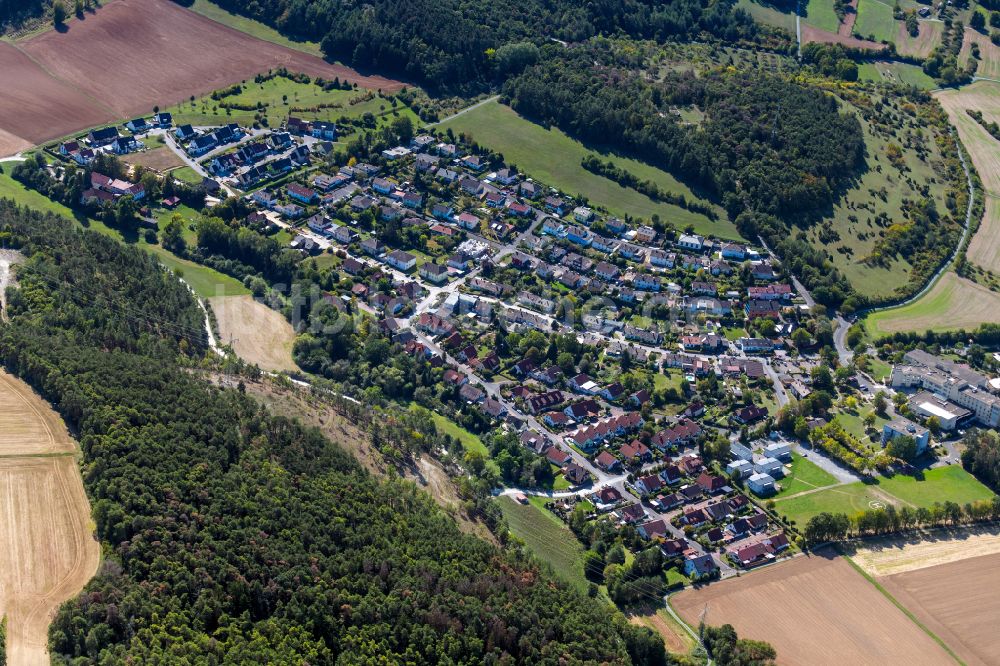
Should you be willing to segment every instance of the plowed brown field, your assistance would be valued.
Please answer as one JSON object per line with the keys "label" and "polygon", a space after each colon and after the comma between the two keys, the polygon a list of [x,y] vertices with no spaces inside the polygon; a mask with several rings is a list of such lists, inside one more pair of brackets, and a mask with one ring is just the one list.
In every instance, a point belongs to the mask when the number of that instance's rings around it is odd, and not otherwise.
{"label": "plowed brown field", "polygon": [[879,582],[901,603],[912,612],[953,650],[969,666],[987,666],[996,664],[1000,653],[1000,634],[997,630],[997,619],[1000,613],[1000,554],[992,554],[919,569],[880,578]]}
{"label": "plowed brown field", "polygon": [[794,559],[765,569],[698,589],[685,590],[672,597],[671,604],[689,625],[696,626],[702,618],[709,625],[732,624],[741,637],[768,641],[776,648],[779,664],[821,666],[883,666],[889,664],[905,664],[909,666],[937,666],[954,663],[949,655],[842,557],[813,555]]}
{"label": "plowed brown field", "polygon": [[89,504],[74,455],[75,446],[58,415],[25,384],[0,369],[0,614],[8,618],[7,656],[10,666],[35,666],[49,663],[47,651],[48,626],[58,606],[78,593],[95,573],[100,559],[99,547],[93,536]]}
{"label": "plowed brown field", "polygon": [[[113,0],[82,21],[74,21],[66,32],[49,31],[14,44],[0,43],[0,69],[3,73],[4,94],[0,96],[0,129],[36,144],[85,128],[150,112],[155,105],[166,108],[195,95],[201,95],[276,67],[331,79],[336,77],[366,87],[394,91],[404,84],[378,76],[364,76],[351,69],[253,37],[213,21],[168,0]],[[7,153],[19,150],[17,143],[0,139],[0,147]]]}

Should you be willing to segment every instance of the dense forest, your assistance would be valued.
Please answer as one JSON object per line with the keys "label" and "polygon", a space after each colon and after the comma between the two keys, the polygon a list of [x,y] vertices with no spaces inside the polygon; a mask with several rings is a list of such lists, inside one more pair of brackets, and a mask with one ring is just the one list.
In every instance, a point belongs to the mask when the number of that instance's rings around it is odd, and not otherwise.
{"label": "dense forest", "polygon": [[965,445],[961,458],[964,467],[986,485],[995,491],[1000,493],[1000,439],[996,432],[988,430],[978,431],[970,432],[963,441]]}
{"label": "dense forest", "polygon": [[0,329],[0,353],[6,366],[55,403],[80,440],[84,458],[83,473],[104,555],[101,571],[78,598],[63,607],[52,625],[51,641],[58,660],[76,664],[180,662],[249,663],[668,663],[661,640],[549,578],[535,563],[460,533],[454,522],[409,483],[377,480],[316,431],[270,414],[239,391],[214,388],[189,370],[206,349],[199,308],[186,289],[146,254],[95,233],[71,230],[70,222],[0,202],[0,244],[20,248],[29,258],[19,272],[20,290],[11,292],[11,323]]}
{"label": "dense forest", "polygon": [[[689,72],[670,74],[662,83],[651,83],[616,65],[613,52],[597,41],[589,47],[546,49],[547,57],[504,86],[512,108],[546,124],[553,124],[585,141],[600,143],[611,139],[649,162],[680,174],[699,185],[710,188],[734,217],[745,209],[782,216],[830,204],[835,190],[854,176],[862,160],[864,144],[857,118],[838,112],[836,100],[822,92],[771,75],[716,70],[697,77]],[[683,126],[670,107],[696,105],[706,116],[698,127]]]}
{"label": "dense forest", "polygon": [[732,42],[756,39],[759,29],[745,10],[735,8],[733,0],[669,0],[599,0],[585,4],[568,0],[527,0],[511,3],[464,0],[374,0],[363,3],[350,3],[333,0],[217,0],[225,8],[272,25],[283,32],[321,42],[324,53],[354,66],[390,72],[436,88],[458,89],[466,85],[497,80],[525,62],[525,54],[549,38],[575,42],[600,34],[623,33],[633,37],[659,40],[713,36]]}

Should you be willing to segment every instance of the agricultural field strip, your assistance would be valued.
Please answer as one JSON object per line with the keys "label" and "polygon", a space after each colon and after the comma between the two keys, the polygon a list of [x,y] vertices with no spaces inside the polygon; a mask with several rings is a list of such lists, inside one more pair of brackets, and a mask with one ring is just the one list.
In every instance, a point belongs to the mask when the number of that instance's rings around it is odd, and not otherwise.
{"label": "agricultural field strip", "polygon": [[742,637],[767,640],[776,648],[781,664],[808,664],[819,666],[849,664],[880,666],[886,663],[935,666],[950,662],[947,652],[843,558],[830,554],[798,557],[776,565],[699,589],[687,589],[671,597],[671,604],[688,624],[698,624],[702,617],[709,625],[731,623]]}
{"label": "agricultural field strip", "polygon": [[984,526],[973,528],[959,528],[929,531],[908,537],[889,537],[853,542],[847,546],[848,553],[854,562],[872,576],[887,576],[930,567],[971,558],[1000,553],[1000,526]]}

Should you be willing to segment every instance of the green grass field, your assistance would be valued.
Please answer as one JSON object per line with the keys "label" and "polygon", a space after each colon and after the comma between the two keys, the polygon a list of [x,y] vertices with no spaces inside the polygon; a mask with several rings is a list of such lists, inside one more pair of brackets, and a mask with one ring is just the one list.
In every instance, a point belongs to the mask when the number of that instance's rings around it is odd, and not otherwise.
{"label": "green grass field", "polygon": [[859,482],[844,485],[792,498],[776,500],[776,510],[793,520],[801,527],[813,516],[821,512],[844,513],[850,516],[871,508],[893,504],[897,506],[928,507],[947,501],[962,503],[988,499],[994,496],[992,492],[959,466],[953,465],[925,471],[921,480],[908,476],[898,475],[892,478],[880,477],[876,483],[867,485]]}
{"label": "green grass field", "polygon": [[584,548],[569,529],[560,521],[543,507],[544,502],[543,498],[531,497],[528,505],[521,505],[509,497],[503,496],[497,500],[513,534],[523,541],[528,549],[543,562],[549,564],[556,575],[580,591],[585,592],[588,586],[583,569]]}
{"label": "green grass field", "polygon": [[885,497],[873,491],[872,487],[859,482],[844,485],[792,498],[776,500],[775,508],[779,512],[795,522],[798,527],[804,527],[810,518],[822,512],[843,513],[850,516],[871,508],[879,502],[883,505],[887,503]]}
{"label": "green grass field", "polygon": [[[740,238],[733,224],[726,219],[713,222],[704,216],[673,205],[656,202],[630,188],[625,188],[610,180],[586,171],[581,165],[581,158],[594,151],[555,128],[547,129],[520,116],[507,106],[492,101],[443,124],[440,128],[468,134],[476,141],[503,154],[506,161],[547,185],[556,187],[572,195],[584,195],[592,204],[603,207],[618,216],[627,214],[648,219],[654,214],[680,229],[691,223],[697,232],[735,239]],[[643,179],[652,180],[664,189],[683,194],[690,200],[697,198],[692,191],[668,173],[637,160],[605,153],[601,159],[609,159]]]}
{"label": "green grass field", "polygon": [[[376,93],[363,90],[325,90],[314,83],[300,83],[281,77],[276,77],[259,84],[248,78],[241,93],[216,100],[206,96],[178,104],[170,109],[176,124],[213,125],[235,122],[245,126],[252,126],[258,113],[266,117],[269,126],[277,127],[290,115],[312,120],[316,119],[334,121],[342,117],[359,118],[367,113],[373,114],[381,125],[402,114],[408,116],[419,126],[419,119],[409,108],[400,103],[393,106],[391,97],[382,97]],[[224,108],[222,103],[250,107],[251,110]]]}
{"label": "green grass field", "polygon": [[795,35],[796,27],[795,13],[791,11],[782,11],[775,7],[770,6],[766,3],[759,3],[752,0],[738,0],[736,6],[746,10],[752,16],[756,22],[777,26]]}
{"label": "green grass field", "polygon": [[[869,441],[865,432],[864,419],[867,414],[873,412],[873,408],[869,405],[862,403],[855,412],[851,412],[843,410],[836,413],[836,419],[843,426],[846,431],[863,442],[868,443]],[[890,420],[876,414],[873,426],[878,433],[886,423]]]}
{"label": "green grass field", "polygon": [[[885,230],[875,219],[882,212],[893,222],[904,219],[905,201],[923,198],[920,188],[926,187],[938,210],[946,210],[946,180],[934,167],[942,162],[936,129],[921,126],[921,121],[902,115],[902,127],[895,127],[890,131],[884,126],[874,124],[858,114],[867,147],[866,170],[862,172],[857,185],[845,193],[821,222],[813,225],[806,233],[812,245],[829,253],[832,262],[862,295],[880,299],[889,297],[908,284],[912,268],[907,261],[899,257],[891,258],[887,266],[869,265],[864,261],[873,251]],[[887,151],[890,145],[901,145],[902,132],[908,132],[926,151],[926,159],[921,159],[918,150],[903,150],[900,163],[906,168],[902,174],[890,161]],[[853,106],[845,102],[844,111],[854,110]],[[880,93],[871,93],[874,100],[879,100]]]}
{"label": "green grass field", "polygon": [[266,41],[317,56],[322,58],[323,54],[319,43],[307,41],[296,41],[289,38],[269,26],[254,20],[234,14],[207,0],[194,0],[190,9],[208,18],[237,30]]}
{"label": "green grass field", "polygon": [[867,316],[864,323],[866,334],[873,339],[885,334],[900,331],[912,331],[923,332],[929,330],[938,332],[961,329],[972,330],[983,323],[996,321],[996,312],[1000,311],[1000,295],[986,288],[959,277],[954,272],[946,272],[924,296],[904,306],[878,311]]}
{"label": "green grass field", "polygon": [[898,32],[898,25],[894,18],[892,5],[884,3],[880,0],[858,0],[857,16],[853,30],[855,34],[878,41],[894,42]]}
{"label": "green grass field", "polygon": [[189,166],[183,166],[172,170],[168,173],[175,179],[185,183],[198,185],[202,182],[202,177]]}
{"label": "green grass field", "polygon": [[790,466],[791,471],[779,482],[781,489],[773,498],[777,499],[812,489],[837,484],[836,478],[806,458],[793,452],[793,460]]}
{"label": "green grass field", "polygon": [[802,21],[814,27],[834,33],[838,32],[840,22],[833,8],[833,0],[807,0],[802,17]]}
{"label": "green grass field", "polygon": [[937,83],[918,66],[909,63],[877,61],[876,62],[864,63],[859,63],[859,80],[865,81],[882,82],[897,84],[910,85],[922,90],[932,90],[938,87]]}
{"label": "green grass field", "polygon": [[908,476],[898,475],[892,478],[882,478],[879,487],[904,502],[917,506],[931,507],[935,502],[951,501],[961,504],[993,498],[993,493],[959,465],[951,465],[926,471],[922,480]]}
{"label": "green grass field", "polygon": [[[460,442],[466,451],[473,451],[482,454],[485,458],[489,459],[490,455],[489,451],[479,436],[469,431],[448,418],[433,411],[427,410],[430,414],[439,432],[443,434],[448,434]],[[423,409],[413,404],[413,409]]]}

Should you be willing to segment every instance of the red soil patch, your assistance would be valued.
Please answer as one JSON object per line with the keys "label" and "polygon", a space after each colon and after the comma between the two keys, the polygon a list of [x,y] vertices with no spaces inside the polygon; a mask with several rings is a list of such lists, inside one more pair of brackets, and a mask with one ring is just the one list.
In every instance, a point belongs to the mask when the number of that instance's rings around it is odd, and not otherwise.
{"label": "red soil patch", "polygon": [[316,77],[345,80],[369,88],[396,91],[405,84],[378,76],[365,76],[344,66],[327,63],[320,58],[264,41],[213,21],[167,0],[114,0],[83,21],[73,22],[67,32],[50,31],[18,43],[18,48],[0,43],[0,67],[4,73],[4,95],[0,96],[0,128],[36,143],[103,123],[151,112],[154,104],[163,108],[281,66]]}
{"label": "red soil patch", "polygon": [[3,73],[3,90],[0,99],[0,154],[5,155],[15,153],[47,138],[62,136],[78,128],[99,124],[109,119],[110,111],[102,107],[78,90],[50,76],[27,56],[9,43],[0,42],[0,69]]}
{"label": "red soil patch", "polygon": [[844,36],[810,26],[803,22],[801,26],[802,42],[838,43],[850,48],[867,49],[875,51],[881,51],[887,47],[883,44],[877,43],[872,41],[859,39],[848,36]]}
{"label": "red soil patch", "polygon": [[845,13],[844,19],[841,23],[838,30],[838,35],[841,37],[845,37],[850,38],[852,34],[854,24],[855,24],[857,16],[857,6],[858,0],[852,0],[849,4],[850,10]]}

